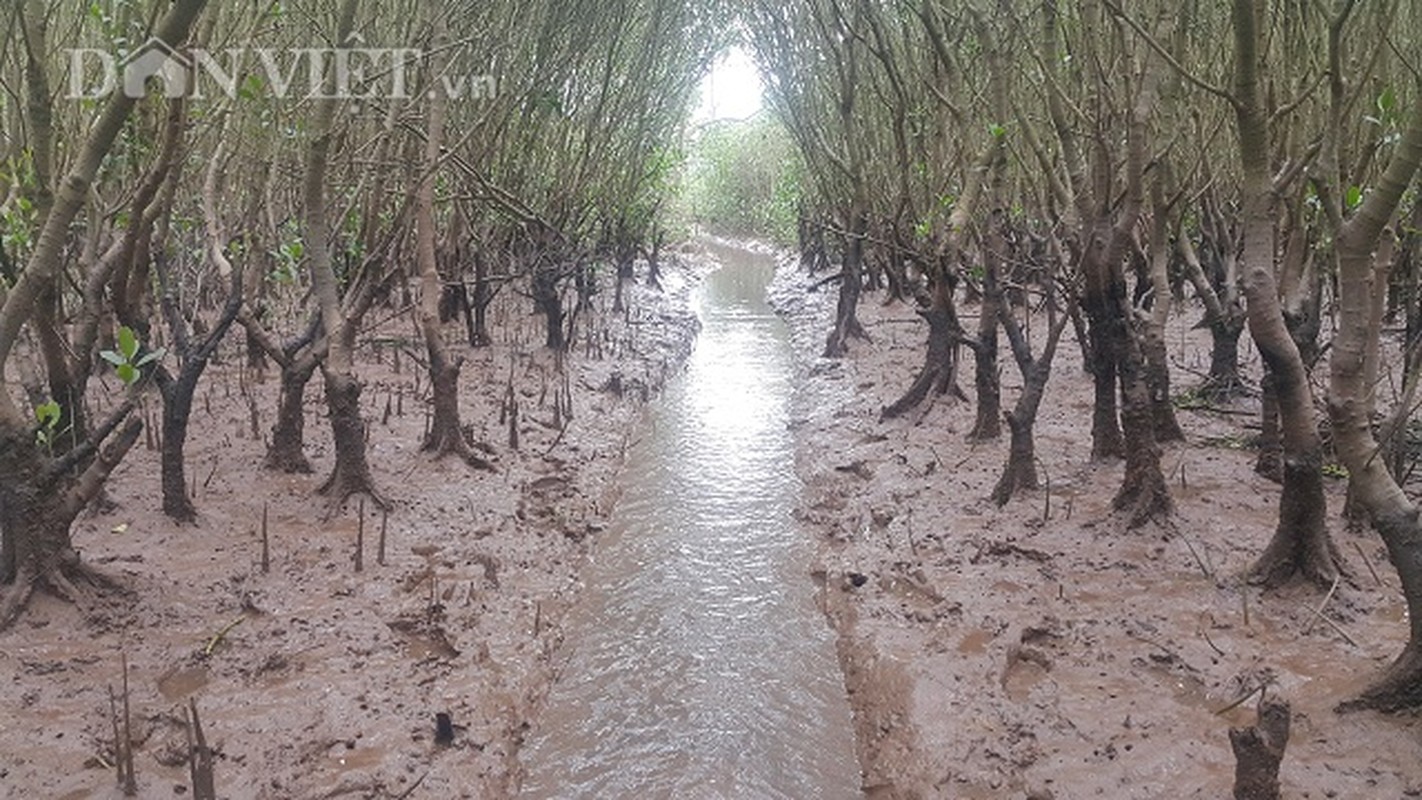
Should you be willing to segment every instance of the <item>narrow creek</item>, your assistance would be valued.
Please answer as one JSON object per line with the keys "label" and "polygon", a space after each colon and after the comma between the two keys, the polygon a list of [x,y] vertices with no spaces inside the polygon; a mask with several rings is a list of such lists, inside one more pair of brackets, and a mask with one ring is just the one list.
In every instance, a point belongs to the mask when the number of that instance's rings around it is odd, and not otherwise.
{"label": "narrow creek", "polygon": [[566,622],[565,667],[522,754],[526,798],[854,798],[860,796],[851,718],[831,634],[813,599],[815,588],[807,572],[814,546],[791,517],[800,492],[789,420],[794,368],[787,330],[764,300],[775,265],[770,256],[714,244],[711,251],[723,266],[707,278],[698,295],[703,329],[686,372],[672,381],[631,450],[614,519],[586,573],[587,586]]}

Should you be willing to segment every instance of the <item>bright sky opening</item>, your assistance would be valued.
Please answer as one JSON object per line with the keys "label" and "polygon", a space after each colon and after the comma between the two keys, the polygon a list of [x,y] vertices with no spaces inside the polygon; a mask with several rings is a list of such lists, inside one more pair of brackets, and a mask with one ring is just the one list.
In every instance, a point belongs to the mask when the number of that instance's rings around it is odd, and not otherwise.
{"label": "bright sky opening", "polygon": [[711,71],[702,81],[700,89],[700,101],[692,120],[698,123],[721,119],[743,119],[751,116],[762,108],[762,85],[758,71],[751,57],[741,47],[732,47],[723,53],[714,64]]}

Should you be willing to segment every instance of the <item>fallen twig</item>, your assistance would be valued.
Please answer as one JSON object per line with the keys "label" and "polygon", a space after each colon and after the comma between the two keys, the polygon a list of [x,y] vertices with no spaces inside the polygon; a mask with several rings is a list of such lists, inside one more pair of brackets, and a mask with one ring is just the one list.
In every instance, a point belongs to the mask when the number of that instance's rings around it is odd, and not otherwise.
{"label": "fallen twig", "polygon": [[[1323,611],[1331,600],[1335,593],[1341,576],[1335,576],[1330,588],[1317,608],[1312,613],[1314,618],[1323,619]],[[1305,627],[1303,631],[1303,636],[1311,632],[1313,624],[1313,618],[1309,622]]]}
{"label": "fallen twig", "polygon": [[216,647],[225,638],[226,634],[245,621],[246,617],[244,614],[235,618],[212,636],[207,643],[203,650],[203,656],[210,656]]}
{"label": "fallen twig", "polygon": [[430,772],[426,772],[418,778],[415,782],[396,798],[396,800],[405,800],[412,795],[415,790],[419,787],[428,776]]}
{"label": "fallen twig", "polygon": [[1351,543],[1363,560],[1365,565],[1378,586],[1383,586],[1383,582],[1363,548],[1355,541]]}
{"label": "fallen twig", "polygon": [[1238,707],[1256,695],[1264,691],[1267,687],[1267,683],[1261,683],[1261,684],[1228,705],[1214,712],[1214,715],[1222,715]]}
{"label": "fallen twig", "polygon": [[[1358,643],[1344,630],[1335,622],[1322,613],[1324,607],[1332,596],[1334,590],[1331,588],[1328,594],[1317,610],[1311,610],[1314,617],[1324,622],[1330,627],[1352,646],[1359,647]],[[1338,578],[1335,578],[1334,587],[1335,589],[1338,582]],[[1311,628],[1311,622],[1309,628],[1306,628],[1305,633]]]}
{"label": "fallen twig", "polygon": [[1187,535],[1182,532],[1178,531],[1181,539],[1190,551],[1195,560],[1205,577],[1213,581],[1216,580],[1213,570],[1209,567],[1196,549]]}

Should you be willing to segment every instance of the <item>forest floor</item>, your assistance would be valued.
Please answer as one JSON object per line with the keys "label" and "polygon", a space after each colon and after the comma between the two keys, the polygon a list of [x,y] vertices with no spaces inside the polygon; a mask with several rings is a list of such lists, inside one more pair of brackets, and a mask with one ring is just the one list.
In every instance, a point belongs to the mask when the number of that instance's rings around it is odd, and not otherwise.
{"label": "forest floor", "polygon": [[[315,474],[285,476],[259,467],[276,404],[277,378],[244,380],[238,361],[240,335],[234,335],[198,390],[186,454],[200,516],[197,525],[176,525],[159,512],[157,451],[140,444],[117,471],[107,490],[114,510],[81,516],[73,540],[87,561],[128,590],[77,606],[41,593],[0,644],[0,795],[9,798],[117,798],[109,688],[120,689],[126,655],[137,778],[142,798],[180,797],[189,793],[183,706],[193,697],[216,758],[217,789],[223,798],[507,797],[517,784],[516,749],[552,679],[549,658],[561,636],[560,619],[577,589],[577,572],[615,500],[615,477],[645,403],[690,351],[697,327],[690,291],[711,262],[685,248],[664,271],[665,294],[628,285],[629,314],[584,312],[564,379],[542,341],[542,317],[530,315],[526,299],[505,292],[490,313],[496,346],[469,352],[461,379],[462,416],[475,441],[489,446],[497,473],[473,471],[456,458],[434,461],[420,450],[428,387],[422,347],[402,313],[363,344],[359,364],[374,480],[394,504],[387,517],[365,502],[363,572],[355,569],[359,500],[332,511],[314,492],[331,466],[331,448],[319,373],[307,388],[306,436]],[[513,451],[500,412],[510,380],[520,403],[519,448]],[[436,713],[449,713],[456,736],[447,747],[435,744]],[[259,530],[266,507],[271,572],[262,573]],[[557,399],[571,389],[572,418],[554,416]],[[613,291],[606,287],[594,306],[610,308]],[[384,564],[377,556],[381,528],[386,527]]]}
{"label": "forest floor", "polygon": [[[194,698],[216,755],[219,795],[232,798],[406,797],[507,797],[518,784],[517,748],[548,687],[564,611],[578,590],[577,573],[616,501],[616,476],[644,404],[689,350],[695,330],[689,291],[710,262],[688,251],[660,294],[632,288],[630,316],[589,314],[566,365],[574,412],[563,432],[552,410],[565,386],[521,298],[502,297],[493,313],[499,344],[466,354],[461,406],[474,440],[491,446],[497,474],[418,453],[428,382],[414,359],[421,350],[401,317],[362,348],[363,393],[377,484],[395,503],[388,517],[365,504],[363,572],[354,571],[357,500],[332,514],[314,493],[331,461],[319,379],[308,388],[307,439],[316,473],[288,477],[259,468],[278,383],[243,380],[233,343],[199,389],[187,457],[200,515],[198,525],[175,525],[159,513],[157,452],[139,445],[116,474],[109,491],[115,510],[82,517],[74,537],[87,562],[119,580],[130,593],[93,599],[82,608],[42,594],[0,645],[0,797],[116,798],[108,687],[120,688],[127,655],[140,797],[179,797],[188,794],[182,705]],[[804,373],[796,425],[806,495],[800,518],[824,545],[811,573],[822,582],[825,610],[838,635],[870,798],[1227,797],[1233,774],[1227,727],[1251,723],[1253,700],[1216,714],[1262,683],[1291,702],[1296,716],[1282,775],[1288,798],[1422,797],[1422,719],[1333,711],[1399,650],[1406,626],[1401,595],[1376,535],[1331,524],[1351,573],[1316,621],[1321,592],[1300,586],[1267,595],[1238,581],[1273,529],[1279,489],[1252,471],[1252,400],[1220,412],[1180,411],[1189,439],[1164,455],[1178,509],[1170,525],[1130,531],[1108,509],[1121,464],[1089,461],[1090,383],[1068,332],[1038,425],[1038,453],[1052,485],[998,509],[986,499],[1005,458],[1006,441],[968,445],[973,406],[940,399],[924,412],[882,424],[877,418],[921,366],[924,330],[911,308],[867,295],[860,314],[874,340],[838,363],[817,358],[834,301],[832,289],[808,294],[809,277],[788,265],[777,278],[776,302],[789,319]],[[1207,364],[1208,338],[1190,310],[1171,323],[1178,392]],[[510,376],[523,411],[517,452],[498,418]],[[448,747],[434,744],[436,712],[450,714],[456,735]],[[268,507],[271,572],[259,569],[262,506]],[[1020,379],[1004,364],[1004,405],[1013,403]],[[1330,508],[1341,508],[1343,482],[1330,480]],[[376,558],[382,522],[387,523],[385,565]],[[971,392],[970,359],[959,380]],[[622,395],[606,390],[617,373]]]}
{"label": "forest floor", "polygon": [[[1282,770],[1285,798],[1393,798],[1422,796],[1422,718],[1368,713],[1336,714],[1333,707],[1353,695],[1401,650],[1407,628],[1399,584],[1375,533],[1349,530],[1337,519],[1346,482],[1329,480],[1330,526],[1350,570],[1324,612],[1332,623],[1314,619],[1325,593],[1302,585],[1266,594],[1240,580],[1275,528],[1279,488],[1253,472],[1257,401],[1243,400],[1222,412],[1179,411],[1189,441],[1166,447],[1163,461],[1178,510],[1168,525],[1130,530],[1108,507],[1123,472],[1120,462],[1093,463],[1089,458],[1092,390],[1068,327],[1037,426],[1037,451],[1051,488],[1027,493],[1000,509],[987,500],[1006,458],[1007,440],[969,445],[974,405],[941,398],[925,411],[880,423],[879,410],[898,398],[922,364],[925,327],[910,307],[867,294],[859,312],[874,344],[854,343],[849,358],[836,362],[818,359],[833,311],[834,289],[807,294],[811,278],[791,262],[781,268],[773,298],[793,327],[809,412],[796,422],[805,492],[800,518],[820,540],[824,607],[838,635],[869,798],[1218,798],[1230,796],[1234,764],[1227,729],[1254,723],[1254,699],[1221,711],[1264,683],[1293,705],[1293,728]],[[1176,393],[1196,383],[1208,365],[1209,331],[1189,329],[1200,313],[1190,308],[1173,318],[1169,337]],[[1003,340],[1003,406],[1010,409],[1021,383]],[[966,351],[959,383],[972,394],[972,355]],[[964,327],[976,329],[975,306],[962,309]],[[1249,345],[1248,369],[1257,381],[1258,360]]]}

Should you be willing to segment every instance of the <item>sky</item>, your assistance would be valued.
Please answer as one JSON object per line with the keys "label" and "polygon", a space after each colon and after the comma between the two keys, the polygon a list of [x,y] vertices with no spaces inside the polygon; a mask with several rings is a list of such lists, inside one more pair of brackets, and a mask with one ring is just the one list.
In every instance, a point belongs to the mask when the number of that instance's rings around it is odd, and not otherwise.
{"label": "sky", "polygon": [[700,89],[700,102],[693,116],[693,122],[699,123],[719,119],[742,119],[752,115],[762,107],[762,85],[754,62],[746,52],[738,46],[728,50],[717,60],[710,73],[703,79]]}

